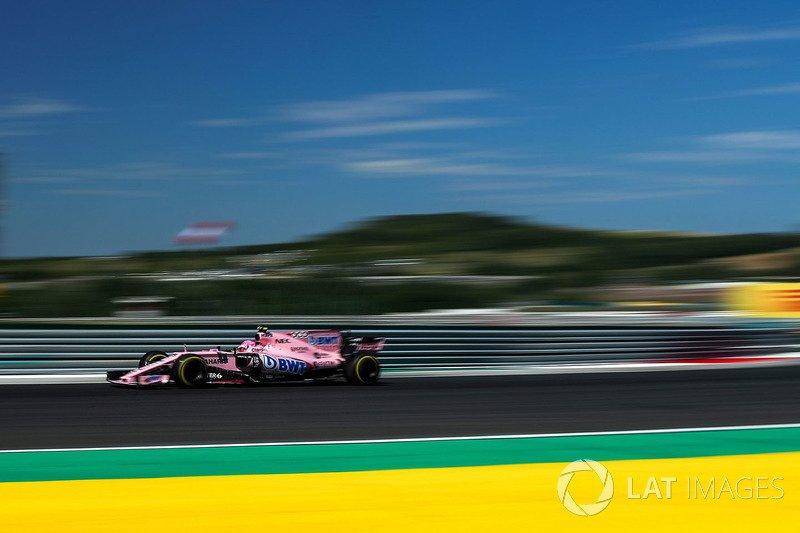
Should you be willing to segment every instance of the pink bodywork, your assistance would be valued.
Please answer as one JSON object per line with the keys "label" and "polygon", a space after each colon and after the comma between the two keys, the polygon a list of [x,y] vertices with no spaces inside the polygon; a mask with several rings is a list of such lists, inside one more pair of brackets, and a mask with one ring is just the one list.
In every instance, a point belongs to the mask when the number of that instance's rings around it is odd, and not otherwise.
{"label": "pink bodywork", "polygon": [[[204,358],[209,368],[208,383],[244,383],[244,379],[230,374],[240,374],[256,367],[259,378],[286,377],[297,379],[327,373],[332,373],[340,368],[345,358],[342,334],[337,330],[319,330],[315,331],[270,332],[259,341],[245,340],[234,350],[211,349],[174,352],[155,362],[124,374],[108,381],[118,385],[141,385],[166,384],[170,382],[172,364],[185,354],[194,354]],[[352,345],[352,349],[376,353],[383,349],[384,339],[372,339]],[[241,362],[243,354],[259,361],[247,367],[237,366],[237,355]]]}

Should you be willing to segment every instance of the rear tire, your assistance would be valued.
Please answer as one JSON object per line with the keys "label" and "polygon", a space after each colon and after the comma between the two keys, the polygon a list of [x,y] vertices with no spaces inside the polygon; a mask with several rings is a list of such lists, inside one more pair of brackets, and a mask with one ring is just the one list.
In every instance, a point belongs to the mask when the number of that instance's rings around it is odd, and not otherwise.
{"label": "rear tire", "polygon": [[140,368],[147,365],[151,364],[159,360],[166,358],[167,354],[163,352],[157,351],[149,351],[140,358],[138,366]]}
{"label": "rear tire", "polygon": [[374,385],[378,380],[380,372],[380,364],[378,360],[375,356],[367,354],[356,354],[347,359],[344,364],[344,374],[348,383],[358,385]]}
{"label": "rear tire", "polygon": [[195,354],[185,354],[175,361],[171,373],[171,377],[180,388],[199,388],[206,384],[208,376],[208,369],[206,361],[202,357]]}

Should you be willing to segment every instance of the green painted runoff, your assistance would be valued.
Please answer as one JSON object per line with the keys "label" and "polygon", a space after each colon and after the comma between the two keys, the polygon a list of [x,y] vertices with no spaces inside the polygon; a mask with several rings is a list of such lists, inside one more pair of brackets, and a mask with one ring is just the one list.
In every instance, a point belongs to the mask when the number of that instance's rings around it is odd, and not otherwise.
{"label": "green painted runoff", "polygon": [[279,474],[460,467],[516,464],[570,462],[578,459],[617,460],[656,459],[775,453],[800,451],[800,427],[694,431],[687,432],[511,438],[342,444],[319,444],[155,449],[10,452],[0,453],[0,482],[18,482],[97,479],[131,479],[200,476]]}

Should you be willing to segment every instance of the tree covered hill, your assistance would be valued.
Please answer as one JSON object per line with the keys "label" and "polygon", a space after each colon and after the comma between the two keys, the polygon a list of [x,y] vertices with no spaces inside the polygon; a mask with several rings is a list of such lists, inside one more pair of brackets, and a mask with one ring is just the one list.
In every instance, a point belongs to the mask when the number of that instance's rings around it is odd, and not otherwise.
{"label": "tree covered hill", "polygon": [[[578,229],[531,223],[520,219],[481,213],[450,213],[445,214],[390,216],[363,221],[341,230],[290,243],[213,248],[199,250],[140,253],[116,257],[8,259],[0,262],[0,272],[9,280],[33,280],[108,273],[179,271],[230,267],[232,258],[277,252],[283,250],[304,250],[303,264],[353,265],[388,259],[415,258],[461,264],[462,269],[488,271],[493,265],[523,273],[528,269],[539,275],[552,267],[558,271],[567,266],[574,270],[599,272],[722,264],[721,259],[780,252],[790,258],[781,262],[777,270],[788,275],[794,271],[794,249],[800,249],[800,233],[780,233],[731,235],[701,235],[664,232],[631,232]],[[765,275],[777,269],[767,267],[763,268]],[[730,265],[735,272],[737,260],[731,259]]]}
{"label": "tree covered hill", "polygon": [[643,286],[663,286],[675,281],[732,281],[768,277],[795,277],[800,271],[800,234],[788,233],[734,235],[709,235],[648,232],[601,231],[536,224],[524,220],[481,213],[455,213],[385,217],[363,221],[338,231],[288,243],[166,252],[153,252],[107,257],[42,258],[0,261],[0,273],[5,281],[5,297],[0,300],[4,313],[13,316],[106,316],[116,311],[113,302],[132,297],[160,297],[170,302],[169,314],[296,314],[379,313],[453,307],[474,307],[522,302],[609,299],[596,289],[628,283]]}

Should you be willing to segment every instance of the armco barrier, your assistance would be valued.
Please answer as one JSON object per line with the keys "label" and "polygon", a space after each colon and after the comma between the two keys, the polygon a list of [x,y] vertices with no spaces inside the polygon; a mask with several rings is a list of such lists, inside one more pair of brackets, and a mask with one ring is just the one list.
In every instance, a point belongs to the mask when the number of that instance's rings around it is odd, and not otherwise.
{"label": "armco barrier", "polygon": [[[414,325],[394,326],[383,324],[328,322],[328,326],[350,330],[357,335],[384,337],[389,339],[380,360],[385,369],[492,367],[626,361],[644,361],[741,355],[754,356],[795,351],[796,335],[780,324],[764,327],[744,326],[733,321],[719,321],[693,326],[684,322],[648,320],[630,325],[620,321],[558,325],[554,323],[520,326],[457,325],[440,324],[429,326]],[[0,325],[0,374],[27,374],[85,372],[133,367],[145,351],[156,349],[167,351],[183,350],[184,343],[190,350],[219,346],[231,349],[244,339],[252,337],[255,326],[229,322],[190,324],[183,322],[166,325],[73,323],[51,326],[36,323],[8,324]],[[320,322],[273,323],[269,325],[276,330],[326,329]]]}

